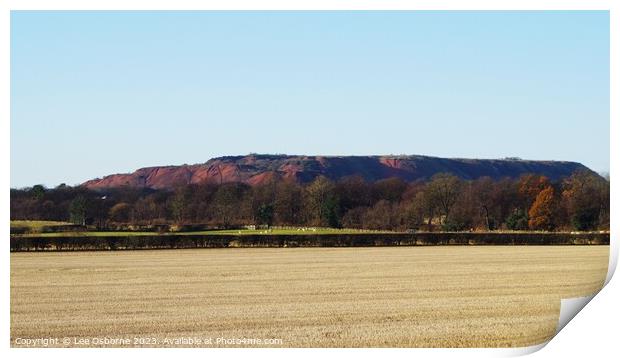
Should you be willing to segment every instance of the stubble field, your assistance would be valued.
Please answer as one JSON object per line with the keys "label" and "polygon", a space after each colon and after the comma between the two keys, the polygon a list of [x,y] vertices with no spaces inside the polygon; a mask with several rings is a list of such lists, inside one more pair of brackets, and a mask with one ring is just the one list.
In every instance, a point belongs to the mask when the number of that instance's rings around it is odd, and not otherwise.
{"label": "stubble field", "polygon": [[555,333],[561,298],[590,295],[601,288],[607,271],[609,246],[516,246],[415,247],[157,250],[150,251],[11,253],[11,346],[86,346],[321,347],[514,347],[542,343]]}

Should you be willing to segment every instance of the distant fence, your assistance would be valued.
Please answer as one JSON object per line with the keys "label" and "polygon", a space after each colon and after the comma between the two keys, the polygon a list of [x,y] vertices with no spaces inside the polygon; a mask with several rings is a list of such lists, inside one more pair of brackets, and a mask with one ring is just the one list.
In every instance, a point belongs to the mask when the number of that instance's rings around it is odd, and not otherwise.
{"label": "distant fence", "polygon": [[10,241],[10,251],[61,251],[106,250],[167,249],[196,248],[257,247],[352,247],[409,246],[460,245],[609,245],[610,233],[583,233],[579,234],[563,233],[396,233],[390,234],[364,233],[360,234],[283,235],[173,235],[167,234],[112,236],[81,236],[71,235],[50,237],[46,236],[11,236]]}

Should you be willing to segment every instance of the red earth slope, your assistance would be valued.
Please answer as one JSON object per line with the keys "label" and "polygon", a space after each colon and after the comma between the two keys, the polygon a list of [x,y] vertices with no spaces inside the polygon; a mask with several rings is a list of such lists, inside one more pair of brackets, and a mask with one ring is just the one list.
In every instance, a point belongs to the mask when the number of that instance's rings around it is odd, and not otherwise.
{"label": "red earth slope", "polygon": [[440,172],[449,172],[463,179],[474,179],[485,176],[497,179],[505,177],[515,178],[527,173],[532,173],[544,175],[554,180],[570,175],[577,170],[590,170],[581,164],[573,162],[547,161],[534,161],[515,159],[450,159],[415,155],[409,156],[308,156],[286,155],[262,155],[255,154],[244,156],[229,156],[212,159],[202,164],[141,168],[132,173],[110,175],[103,178],[90,180],[81,185],[91,189],[102,189],[125,186],[140,188],[165,189],[192,183],[214,183],[241,182],[253,185],[259,185],[278,178],[295,180],[302,183],[309,182],[320,176],[335,180],[348,176],[358,175],[369,181],[375,181],[392,177],[397,177],[406,181],[425,180]]}

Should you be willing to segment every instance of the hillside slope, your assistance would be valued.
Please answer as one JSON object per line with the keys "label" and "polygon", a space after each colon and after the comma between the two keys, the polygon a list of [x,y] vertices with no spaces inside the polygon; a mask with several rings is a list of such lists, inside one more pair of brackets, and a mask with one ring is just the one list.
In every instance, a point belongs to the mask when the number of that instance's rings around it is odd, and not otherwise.
{"label": "hillside slope", "polygon": [[392,177],[397,177],[406,181],[425,180],[440,172],[449,172],[463,179],[474,179],[485,176],[497,179],[505,177],[515,178],[528,173],[542,174],[554,180],[571,175],[576,170],[590,170],[580,163],[559,161],[536,161],[513,159],[452,159],[414,155],[408,156],[308,156],[286,155],[261,155],[253,154],[245,156],[230,156],[215,158],[202,164],[140,168],[132,173],[110,175],[100,179],[94,179],[81,184],[91,189],[101,189],[125,186],[141,188],[164,189],[191,183],[212,183],[241,182],[253,185],[259,185],[275,178],[284,179],[291,179],[304,183],[309,182],[321,175],[334,180],[358,174],[368,181],[375,181]]}

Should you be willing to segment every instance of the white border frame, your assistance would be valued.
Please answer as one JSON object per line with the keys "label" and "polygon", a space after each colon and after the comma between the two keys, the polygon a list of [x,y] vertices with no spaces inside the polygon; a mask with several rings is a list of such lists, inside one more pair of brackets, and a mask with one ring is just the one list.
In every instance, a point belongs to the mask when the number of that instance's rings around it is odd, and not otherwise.
{"label": "white border frame", "polygon": [[[250,0],[208,1],[186,0],[171,1],[153,0],[95,0],[91,1],[65,0],[52,1],[38,0],[7,0],[0,3],[0,48],[4,50],[0,60],[2,78],[0,90],[0,110],[3,115],[0,122],[1,148],[4,168],[10,168],[10,10],[17,10],[610,10],[610,144],[611,148],[610,173],[613,183],[618,165],[614,153],[618,153],[618,105],[620,101],[618,89],[619,77],[618,69],[619,57],[618,29],[620,29],[619,2],[610,0],[576,0],[556,1],[550,0],[496,1],[488,0],[466,1],[461,0],[419,1],[388,0],[384,1],[354,0],[331,1],[325,0],[303,1],[264,0],[259,2]],[[590,323],[598,327],[570,327],[562,341],[569,349],[558,348],[561,353],[589,352],[588,338],[609,337],[606,341],[598,341],[598,351],[602,353],[601,346],[607,344],[610,352],[615,345],[610,332],[615,332],[618,323],[608,320],[607,312],[615,310],[617,318],[618,285],[614,284],[613,292],[608,287],[604,291],[608,304],[606,308],[597,307],[599,313],[598,320]],[[4,262],[0,276],[3,289],[1,318],[3,322],[1,331],[4,338],[3,347],[6,353],[18,356],[42,353],[54,355],[71,356],[84,355],[82,349],[45,350],[37,349],[11,349],[9,340],[10,334],[10,264],[10,250],[3,250]],[[425,356],[441,356],[456,353],[461,356],[479,357],[484,356],[510,356],[530,353],[538,350],[547,344],[516,349],[357,349],[353,353],[365,356],[372,354],[387,354],[391,356],[408,356],[421,353]],[[287,356],[292,352],[286,349],[210,349],[172,350],[130,348],[126,349],[114,349],[114,354],[126,355],[145,354],[157,356],[181,353],[194,356],[238,354],[242,353],[260,356]],[[620,225],[613,215],[616,211],[620,193],[614,184],[611,189],[611,229],[610,264],[607,279],[608,284],[617,265],[618,248],[616,233]],[[1,194],[2,204],[1,210],[4,218],[0,223],[5,235],[9,232],[9,197],[10,177],[8,171],[4,171],[0,177],[2,188]],[[308,356],[318,354],[338,355],[344,352],[337,349],[296,349],[295,355]],[[87,351],[87,355],[102,356],[112,353],[106,349],[91,349]],[[596,296],[593,301],[604,301]],[[611,301],[615,307],[608,306]]]}

